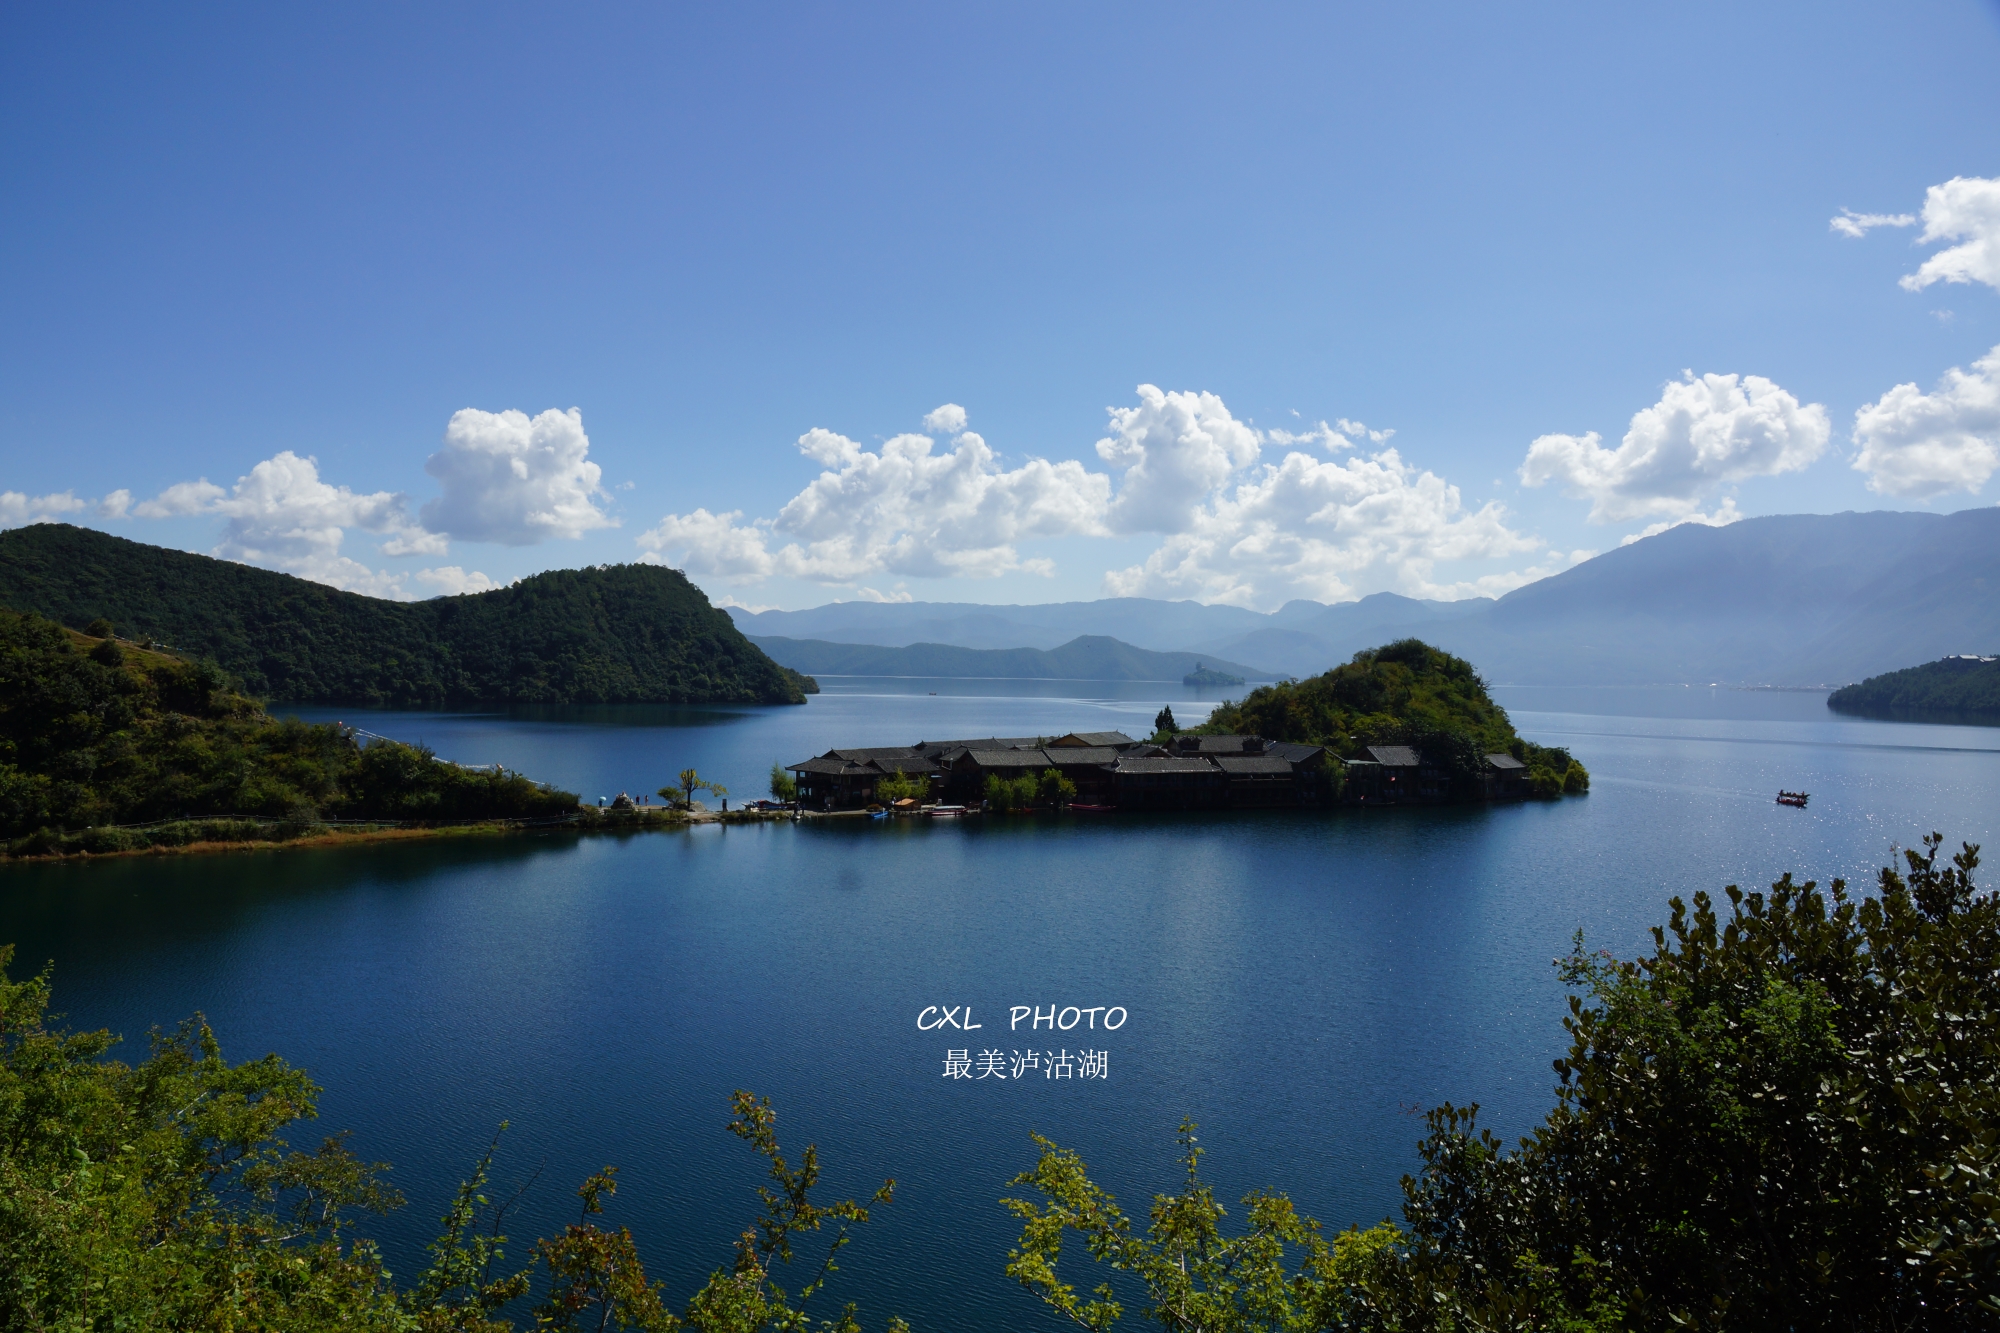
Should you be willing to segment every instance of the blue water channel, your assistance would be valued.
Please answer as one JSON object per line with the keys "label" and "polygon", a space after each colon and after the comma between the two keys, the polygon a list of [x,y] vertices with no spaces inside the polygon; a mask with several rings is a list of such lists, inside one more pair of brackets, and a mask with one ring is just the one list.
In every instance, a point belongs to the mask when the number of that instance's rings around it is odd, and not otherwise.
{"label": "blue water channel", "polygon": [[[900,1312],[922,1331],[1056,1326],[1001,1270],[1016,1227],[996,1202],[1033,1159],[1032,1130],[1080,1151],[1106,1187],[1137,1212],[1174,1181],[1175,1126],[1194,1117],[1221,1197],[1271,1185],[1334,1227],[1393,1215],[1427,1106],[1474,1100],[1501,1133],[1520,1134],[1548,1107],[1565,994],[1550,965],[1580,927],[1593,947],[1640,951],[1674,895],[1797,874],[1860,880],[1927,831],[2000,846],[2000,730],[1837,719],[1814,693],[1498,690],[1524,735],[1570,747],[1593,771],[1589,796],[1521,806],[1222,816],[789,823],[596,838],[562,835],[14,867],[0,872],[0,940],[18,944],[17,972],[54,960],[57,1004],[74,1026],[110,1026],[140,1055],[147,1030],[202,1010],[235,1060],[277,1051],[324,1084],[321,1121],[293,1141],[345,1128],[362,1156],[390,1161],[411,1206],[373,1226],[400,1277],[413,1277],[448,1195],[504,1118],[499,1184],[535,1180],[509,1230],[525,1240],[574,1218],[576,1182],[607,1162],[621,1167],[610,1222],[630,1225],[676,1305],[718,1267],[753,1214],[760,1165],[724,1128],[732,1088],[770,1096],[787,1147],[819,1143],[830,1198],[897,1178],[896,1201],[856,1234],[825,1299],[857,1302],[871,1328]],[[468,763],[501,762],[587,796],[652,790],[689,765],[753,797],[771,765],[843,745],[1111,728],[1142,734],[1163,702],[1192,723],[1209,704],[1177,686],[844,679],[801,708],[560,710],[503,715],[325,713]],[[927,1006],[969,1011],[977,1029],[917,1030]],[[1069,1031],[1034,1026],[1033,1013],[1074,1009]],[[1126,1011],[1115,1031],[1086,1027],[1087,1009]],[[1780,786],[1813,793],[1805,811],[1774,804]],[[961,1049],[988,1077],[945,1077]],[[1082,1052],[1101,1053],[1102,1078],[1077,1078]]]}

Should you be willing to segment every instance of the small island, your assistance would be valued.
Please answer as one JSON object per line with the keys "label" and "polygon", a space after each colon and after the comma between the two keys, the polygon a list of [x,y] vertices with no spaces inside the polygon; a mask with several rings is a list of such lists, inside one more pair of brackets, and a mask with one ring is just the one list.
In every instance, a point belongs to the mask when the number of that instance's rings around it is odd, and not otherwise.
{"label": "small island", "polygon": [[1192,687],[1207,687],[1238,686],[1246,684],[1245,678],[1223,672],[1198,662],[1195,669],[1184,676],[1183,681],[1184,685]]}
{"label": "small island", "polygon": [[1930,663],[1880,675],[1831,692],[1827,706],[1837,712],[1889,720],[1960,722],[2000,724],[2000,656],[1964,654],[1949,656]]}

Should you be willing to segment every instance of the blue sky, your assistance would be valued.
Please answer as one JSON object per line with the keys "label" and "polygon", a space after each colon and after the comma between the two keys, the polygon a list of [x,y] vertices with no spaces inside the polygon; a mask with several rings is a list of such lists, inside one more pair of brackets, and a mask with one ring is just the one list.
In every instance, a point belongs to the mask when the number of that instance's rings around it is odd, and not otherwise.
{"label": "blue sky", "polygon": [[1271,607],[1292,596],[1495,593],[1665,522],[1763,513],[1992,504],[2000,494],[2000,4],[1916,2],[1893,6],[668,6],[10,7],[0,17],[1,523],[54,517],[402,597],[488,585],[544,568],[648,558],[684,566],[716,599],[793,607],[863,597],[1039,602],[1129,592]]}

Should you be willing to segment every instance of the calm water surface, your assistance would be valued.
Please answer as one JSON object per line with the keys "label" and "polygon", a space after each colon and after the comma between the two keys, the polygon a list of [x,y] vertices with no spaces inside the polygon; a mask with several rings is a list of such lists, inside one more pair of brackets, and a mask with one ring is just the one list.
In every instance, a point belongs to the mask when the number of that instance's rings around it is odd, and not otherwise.
{"label": "calm water surface", "polygon": [[[631,1225],[677,1301],[726,1259],[753,1206],[758,1164],[723,1128],[733,1088],[770,1095],[788,1148],[820,1143],[830,1192],[861,1193],[894,1174],[897,1200],[859,1233],[828,1296],[859,1301],[871,1327],[897,1312],[928,1330],[1042,1327],[1039,1306],[1000,1274],[1013,1229],[996,1201],[1032,1159],[1031,1129],[1077,1149],[1129,1208],[1171,1184],[1174,1126],[1199,1119],[1209,1169],[1224,1198],[1270,1184],[1331,1225],[1391,1214],[1427,1105],[1477,1099],[1502,1133],[1519,1134],[1547,1107],[1564,997],[1549,965],[1577,929],[1614,952],[1639,951],[1672,895],[1799,874],[1861,878],[1929,829],[1994,846],[2000,799],[2000,730],[1836,719],[1819,693],[1498,690],[1525,735],[1571,747],[1595,775],[1590,796],[1534,806],[1206,818],[789,824],[593,839],[564,837],[10,868],[0,874],[0,939],[19,943],[19,967],[55,960],[58,1005],[77,1026],[110,1026],[139,1047],[148,1028],[203,1010],[234,1059],[278,1051],[325,1084],[320,1130],[352,1129],[357,1152],[391,1162],[412,1206],[376,1227],[400,1275],[411,1276],[450,1191],[503,1118],[502,1184],[542,1172],[512,1233],[532,1237],[572,1217],[574,1183],[605,1162],[622,1167],[611,1221]],[[591,796],[652,790],[689,764],[755,796],[769,767],[838,745],[1117,728],[1139,735],[1163,702],[1191,723],[1208,705],[1175,686],[842,679],[802,709],[578,710],[518,715],[338,714],[466,763],[499,761]],[[1104,1080],[942,1077],[952,1050],[1109,1052]],[[1009,1006],[1124,1006],[1131,1016],[1117,1032],[1008,1030]],[[971,1006],[976,1031],[917,1032],[925,1005]],[[1779,786],[1812,791],[1807,811],[1775,806]]]}

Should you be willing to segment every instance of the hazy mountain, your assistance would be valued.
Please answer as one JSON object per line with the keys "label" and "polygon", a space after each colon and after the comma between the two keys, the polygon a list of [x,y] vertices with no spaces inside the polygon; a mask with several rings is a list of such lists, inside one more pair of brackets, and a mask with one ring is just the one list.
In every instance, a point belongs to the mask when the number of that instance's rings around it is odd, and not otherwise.
{"label": "hazy mountain", "polygon": [[749,639],[780,665],[811,675],[854,675],[919,677],[1179,681],[1201,665],[1249,680],[1274,680],[1276,673],[1207,655],[1144,650],[1106,636],[1080,636],[1052,650],[1031,648],[983,649],[922,642],[905,646],[873,646],[752,634]]}
{"label": "hazy mountain", "polygon": [[1346,659],[1356,650],[1410,634],[1471,659],[1495,684],[1701,683],[1839,684],[1960,652],[1990,652],[2000,641],[2000,507],[1946,515],[1891,511],[1755,518],[1720,529],[1688,524],[1618,549],[1499,598],[1443,603],[1383,594],[1333,606],[1298,600],[1271,614],[1186,602],[1123,599],[1030,606],[839,603],[799,612],[732,613],[746,631],[855,643],[908,644],[919,640],[970,647],[1051,647],[1082,634],[1108,635],[1157,652],[1181,649],[1305,677]]}

